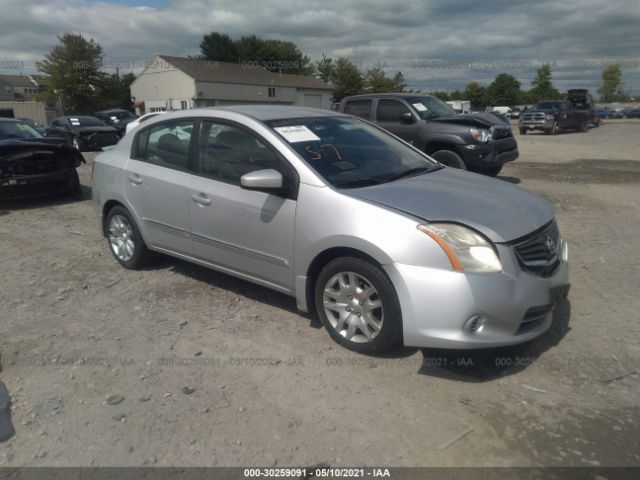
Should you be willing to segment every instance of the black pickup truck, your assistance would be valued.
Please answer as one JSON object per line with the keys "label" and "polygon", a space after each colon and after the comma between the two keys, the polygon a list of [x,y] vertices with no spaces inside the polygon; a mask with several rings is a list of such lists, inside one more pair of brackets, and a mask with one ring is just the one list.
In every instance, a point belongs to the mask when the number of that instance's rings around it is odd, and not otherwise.
{"label": "black pickup truck", "polygon": [[589,111],[577,108],[572,101],[566,100],[564,101],[541,101],[537,103],[531,108],[522,113],[519,120],[519,130],[522,135],[526,134],[528,131],[541,130],[546,134],[555,135],[561,130],[572,130],[578,132],[586,132],[591,120]]}
{"label": "black pickup truck", "polygon": [[439,162],[448,166],[465,169],[492,176],[498,175],[504,163],[515,160],[519,154],[517,144],[508,122],[490,113],[460,114],[436,97],[412,93],[381,93],[346,97],[341,101],[338,110],[373,122],[421,150]]}

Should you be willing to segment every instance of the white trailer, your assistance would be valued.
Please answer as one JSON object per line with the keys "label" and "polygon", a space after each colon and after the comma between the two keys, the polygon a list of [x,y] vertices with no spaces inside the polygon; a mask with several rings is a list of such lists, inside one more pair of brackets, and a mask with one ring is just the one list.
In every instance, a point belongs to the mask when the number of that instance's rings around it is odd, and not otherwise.
{"label": "white trailer", "polygon": [[454,100],[445,102],[446,103],[459,113],[469,113],[471,110],[471,106],[470,101],[460,100]]}
{"label": "white trailer", "polygon": [[45,111],[46,104],[42,102],[0,102],[0,117],[11,118],[25,118],[34,120],[43,125],[47,125],[47,119]]}

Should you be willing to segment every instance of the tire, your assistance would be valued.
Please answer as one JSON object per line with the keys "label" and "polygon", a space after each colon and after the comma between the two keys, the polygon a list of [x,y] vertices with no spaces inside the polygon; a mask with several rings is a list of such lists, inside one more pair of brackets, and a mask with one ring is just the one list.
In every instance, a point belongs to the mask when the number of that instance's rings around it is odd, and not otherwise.
{"label": "tire", "polygon": [[488,168],[478,169],[477,173],[481,173],[481,174],[493,177],[496,177],[501,171],[503,167],[503,164],[497,166]]}
{"label": "tire", "polygon": [[82,198],[82,191],[80,183],[79,176],[76,169],[72,169],[68,182],[68,194],[79,200]]}
{"label": "tire", "polygon": [[522,135],[526,135],[527,131],[527,129],[525,128],[519,128],[519,133]]}
{"label": "tire", "polygon": [[84,143],[77,137],[73,137],[71,142],[73,147],[75,148],[79,151],[83,151],[84,147]]}
{"label": "tire", "polygon": [[343,257],[332,260],[324,267],[317,278],[314,289],[316,311],[325,328],[333,340],[347,349],[366,354],[380,353],[395,347],[402,339],[402,313],[396,291],[385,273],[377,266],[365,260],[351,257]]}
{"label": "tire", "polygon": [[463,159],[456,153],[452,151],[448,150],[440,150],[429,155],[433,158],[439,162],[447,166],[463,170],[467,170],[467,167]]}
{"label": "tire", "polygon": [[545,130],[545,134],[550,135],[555,135],[557,134],[559,129],[558,124],[557,122],[554,122],[552,127],[550,128],[552,129]]}
{"label": "tire", "polygon": [[152,255],[144,243],[138,228],[130,213],[124,207],[118,206],[114,206],[109,212],[106,220],[107,240],[109,248],[115,259],[124,267],[128,269],[138,269],[146,265],[150,260]]}
{"label": "tire", "polygon": [[598,128],[600,125],[600,120],[598,119],[597,118],[594,124],[594,128]]}
{"label": "tire", "polygon": [[579,132],[583,133],[588,131],[588,121],[585,121],[580,125]]}

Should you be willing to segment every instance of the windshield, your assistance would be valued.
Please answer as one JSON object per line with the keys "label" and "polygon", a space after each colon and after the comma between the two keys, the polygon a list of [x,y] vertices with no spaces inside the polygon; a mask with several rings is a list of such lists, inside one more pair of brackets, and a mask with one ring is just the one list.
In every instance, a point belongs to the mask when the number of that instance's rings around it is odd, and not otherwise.
{"label": "windshield", "polygon": [[298,154],[317,172],[333,186],[350,188],[386,182],[414,173],[418,174],[441,168],[438,164],[381,130],[355,118],[327,117],[316,117],[268,121],[266,123],[289,143]]}
{"label": "windshield", "polygon": [[24,122],[0,122],[0,139],[21,138],[43,138],[43,136],[32,127]]}
{"label": "windshield", "polygon": [[415,97],[407,99],[417,111],[421,118],[426,120],[449,116],[458,114],[451,106],[450,106],[436,97]]}
{"label": "windshield", "polygon": [[87,116],[81,116],[77,117],[69,117],[68,120],[71,126],[93,127],[94,126],[105,126],[104,122],[95,117]]}
{"label": "windshield", "polygon": [[546,110],[557,109],[561,108],[562,102],[537,102],[533,107],[533,109]]}

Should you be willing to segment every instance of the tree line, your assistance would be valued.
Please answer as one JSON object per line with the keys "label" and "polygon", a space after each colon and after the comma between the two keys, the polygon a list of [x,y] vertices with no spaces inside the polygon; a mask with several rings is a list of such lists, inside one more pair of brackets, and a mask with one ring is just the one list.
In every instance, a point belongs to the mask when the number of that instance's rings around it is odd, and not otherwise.
{"label": "tree line", "polygon": [[[323,54],[321,59],[314,62],[292,42],[261,38],[255,35],[244,36],[234,39],[226,33],[212,32],[203,36],[199,45],[200,53],[195,58],[224,62],[245,63],[261,66],[274,72],[316,76],[333,87],[336,102],[349,95],[369,93],[415,91],[409,88],[404,76],[400,71],[388,76],[384,64],[378,63],[362,69],[347,57],[332,58]],[[104,53],[101,45],[92,39],[85,39],[81,34],[65,33],[58,37],[58,42],[41,62],[37,62],[38,69],[49,76],[50,89],[42,94],[42,99],[52,106],[63,104],[67,113],[88,113],[104,108],[117,108],[132,109],[129,87],[136,76],[130,72],[123,75],[104,72]],[[488,106],[532,104],[539,100],[562,99],[564,95],[553,86],[551,65],[545,64],[539,68],[529,90],[522,90],[520,81],[512,75],[501,72],[487,87],[476,81],[469,82],[464,90],[428,92],[444,100],[469,100],[475,109]],[[622,70],[618,64],[605,66],[602,73],[602,83],[598,91],[602,102],[624,101],[630,99],[622,84]]]}

